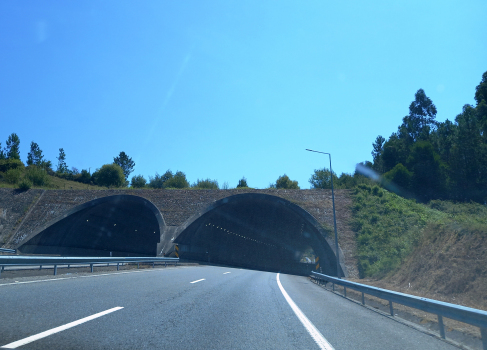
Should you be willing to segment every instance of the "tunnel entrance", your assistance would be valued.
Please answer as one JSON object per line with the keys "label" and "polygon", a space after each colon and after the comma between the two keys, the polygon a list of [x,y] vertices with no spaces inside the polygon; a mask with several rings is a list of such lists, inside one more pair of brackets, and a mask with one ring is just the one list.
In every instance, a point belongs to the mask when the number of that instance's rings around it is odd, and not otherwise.
{"label": "tunnel entrance", "polygon": [[162,217],[158,209],[149,201],[141,197],[129,195],[118,195],[100,198],[86,203],[74,208],[61,218],[50,223],[48,227],[40,231],[24,244],[18,248],[20,252],[30,254],[57,254],[65,256],[113,256],[156,256],[157,248],[164,225]]}
{"label": "tunnel entrance", "polygon": [[327,232],[310,214],[300,207],[282,198],[265,194],[247,193],[225,198],[216,202],[203,213],[198,214],[195,218],[177,237],[174,242],[178,244],[180,258],[272,271],[278,271],[290,273],[308,274],[315,264],[309,257],[311,251],[313,256],[319,256],[323,272],[332,275],[336,275],[335,253],[326,238]]}

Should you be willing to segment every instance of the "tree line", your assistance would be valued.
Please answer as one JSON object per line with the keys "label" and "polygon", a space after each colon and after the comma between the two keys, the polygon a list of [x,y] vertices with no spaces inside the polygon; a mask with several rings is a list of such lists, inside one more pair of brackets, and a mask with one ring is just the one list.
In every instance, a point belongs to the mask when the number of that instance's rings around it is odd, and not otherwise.
{"label": "tree line", "polygon": [[374,140],[372,152],[373,162],[367,162],[366,165],[382,175],[382,184],[407,197],[413,197],[424,202],[434,199],[444,199],[460,201],[475,201],[484,203],[487,198],[487,72],[485,72],[475,91],[475,106],[468,104],[464,105],[462,112],[455,117],[452,122],[448,119],[443,122],[436,121],[437,109],[433,102],[425,93],[424,89],[419,89],[409,107],[409,114],[404,117],[397,130],[387,139],[380,135]]}
{"label": "tree line", "polygon": [[[7,139],[5,148],[0,147],[0,179],[8,183],[15,185],[22,189],[27,189],[33,186],[49,186],[49,180],[48,175],[82,183],[106,187],[119,187],[163,189],[185,189],[189,188],[200,189],[228,189],[229,185],[225,182],[220,188],[217,180],[208,179],[199,179],[191,185],[188,181],[184,172],[180,171],[173,173],[170,169],[160,176],[156,171],[155,176],[149,176],[148,180],[142,175],[134,175],[129,183],[128,179],[135,166],[135,161],[124,152],[120,152],[118,156],[113,158],[113,163],[103,165],[92,174],[86,169],[79,170],[74,167],[69,168],[66,162],[66,154],[63,148],[59,148],[56,170],[54,170],[52,162],[44,158],[43,152],[37,143],[31,141],[30,150],[27,155],[27,167],[20,159],[20,138],[16,133],[12,133]],[[298,182],[292,180],[285,174],[277,178],[275,183],[270,183],[269,188],[282,189],[300,189]],[[246,177],[242,177],[235,188],[249,188]]]}

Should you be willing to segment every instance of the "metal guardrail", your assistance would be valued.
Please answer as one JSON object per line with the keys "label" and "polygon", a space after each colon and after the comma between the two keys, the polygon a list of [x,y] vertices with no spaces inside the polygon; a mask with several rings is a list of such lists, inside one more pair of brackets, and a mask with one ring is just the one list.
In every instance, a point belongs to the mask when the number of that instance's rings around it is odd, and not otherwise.
{"label": "metal guardrail", "polygon": [[133,263],[137,263],[138,268],[140,263],[152,263],[153,268],[156,263],[164,263],[164,265],[171,264],[177,265],[179,258],[136,257],[51,257],[41,256],[43,257],[35,256],[0,256],[0,272],[4,271],[4,267],[9,266],[40,266],[40,270],[44,266],[48,265],[50,266],[54,266],[54,275],[57,275],[57,265],[68,265],[68,269],[72,265],[90,265],[91,271],[92,273],[94,264],[117,264],[117,271],[119,268],[120,264]]}
{"label": "metal guardrail", "polygon": [[16,252],[16,250],[14,249],[0,248],[0,253],[10,253],[15,254]]}
{"label": "metal guardrail", "polygon": [[315,272],[312,272],[310,277],[318,281],[324,281],[333,283],[333,291],[335,288],[335,284],[340,285],[344,287],[344,295],[346,298],[346,288],[353,289],[362,293],[362,304],[365,305],[364,293],[370,295],[389,301],[390,316],[394,316],[393,302],[399,304],[437,315],[441,338],[446,339],[443,321],[443,317],[452,319],[479,327],[481,334],[483,349],[487,350],[487,312],[485,311],[453,304],[426,298],[419,297],[383,289],[340,279]]}

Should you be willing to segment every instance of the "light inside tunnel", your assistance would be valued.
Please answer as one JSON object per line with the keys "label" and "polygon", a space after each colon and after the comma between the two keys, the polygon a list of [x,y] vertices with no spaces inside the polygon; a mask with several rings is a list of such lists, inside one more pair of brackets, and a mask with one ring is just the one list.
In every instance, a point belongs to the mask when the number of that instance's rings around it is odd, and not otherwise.
{"label": "light inside tunnel", "polygon": [[264,270],[297,273],[308,273],[314,265],[312,259],[306,260],[303,256],[319,256],[325,273],[336,275],[335,254],[323,235],[326,233],[311,215],[297,205],[278,197],[256,193],[237,195],[226,198],[218,202],[210,209],[196,219],[183,231],[179,234],[175,241],[179,246],[179,253],[181,258],[246,267]]}

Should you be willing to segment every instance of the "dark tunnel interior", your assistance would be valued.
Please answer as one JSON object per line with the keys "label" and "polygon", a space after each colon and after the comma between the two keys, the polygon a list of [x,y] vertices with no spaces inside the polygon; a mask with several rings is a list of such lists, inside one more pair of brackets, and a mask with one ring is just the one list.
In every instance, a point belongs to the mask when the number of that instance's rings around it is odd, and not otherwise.
{"label": "dark tunnel interior", "polygon": [[323,272],[332,275],[336,275],[336,265],[334,253],[323,236],[323,230],[317,228],[318,223],[303,209],[289,202],[278,197],[261,194],[243,194],[230,197],[225,199],[197,219],[184,230],[174,241],[178,243],[180,258],[226,264],[269,271],[276,271],[307,274],[316,265],[304,263],[306,255],[319,256]]}
{"label": "dark tunnel interior", "polygon": [[108,197],[88,203],[85,207],[58,221],[33,237],[19,248],[22,253],[33,254],[57,254],[65,256],[110,256],[110,251],[113,256],[156,256],[156,244],[160,241],[161,227],[161,222],[155,214],[157,210],[151,203],[141,197],[126,195]]}

